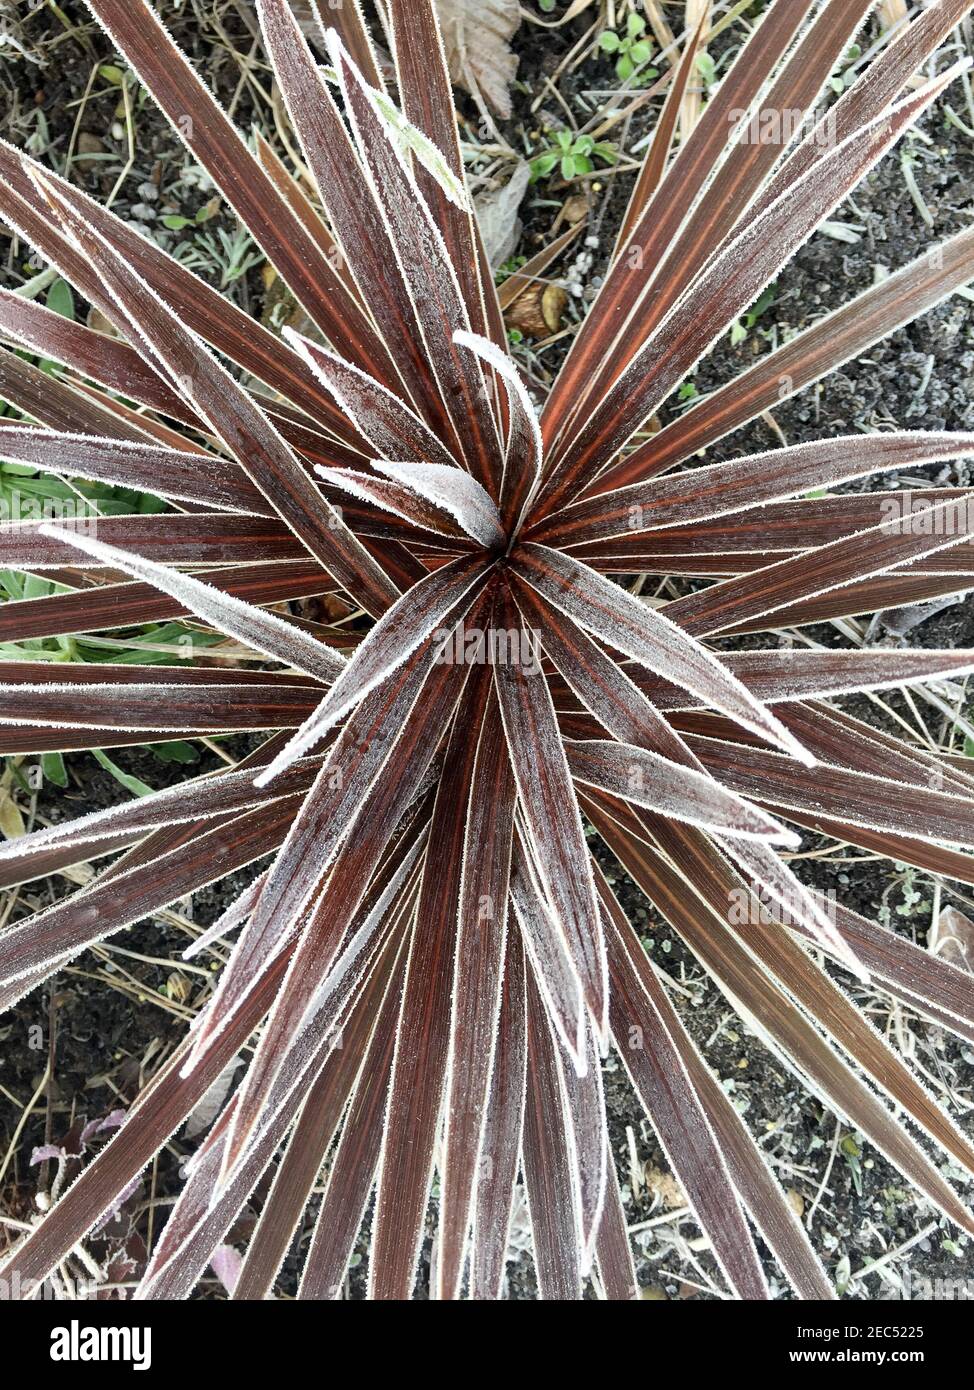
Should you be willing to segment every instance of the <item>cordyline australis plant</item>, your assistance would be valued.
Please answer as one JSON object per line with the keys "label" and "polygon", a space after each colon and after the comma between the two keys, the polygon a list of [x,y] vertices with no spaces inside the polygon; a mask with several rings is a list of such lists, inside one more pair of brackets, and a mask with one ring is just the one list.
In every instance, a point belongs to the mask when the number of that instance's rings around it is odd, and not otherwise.
{"label": "cordyline australis plant", "polygon": [[[604,1117],[600,1056],[616,1047],[733,1295],[768,1297],[756,1233],[800,1296],[830,1298],[833,1288],[756,1143],[688,1034],[586,842],[583,817],[776,1056],[966,1232],[974,1222],[938,1163],[974,1170],[973,1147],[820,963],[827,957],[962,1039],[974,1039],[970,978],[910,942],[801,886],[779,853],[800,826],[970,885],[974,782],[963,761],[922,751],[839,712],[826,698],[974,670],[974,653],[820,648],[715,653],[709,639],[808,625],[974,588],[968,495],[952,490],[897,493],[904,513],[891,520],[888,495],[802,495],[885,472],[974,455],[974,436],[931,432],[858,434],[697,467],[696,455],[974,279],[974,229],[954,237],[793,339],[649,438],[639,430],[794,252],[958,73],[912,82],[972,4],[939,0],[896,35],[818,125],[804,119],[870,7],[868,0],[771,3],[691,134],[670,155],[676,117],[694,60],[693,37],[678,64],[607,275],[539,418],[511,359],[464,182],[452,98],[429,0],[388,0],[395,107],[356,6],[321,10],[330,67],[321,69],[283,0],[257,0],[264,43],[327,220],[262,144],[251,155],[144,0],[88,0],[89,6],[263,249],[317,330],[280,341],[107,211],[11,147],[0,147],[2,216],[119,328],[119,340],[98,335],[7,292],[0,299],[5,339],[64,365],[54,378],[3,352],[0,390],[36,424],[3,423],[2,457],[162,495],[170,513],[98,520],[97,534],[42,524],[3,528],[0,563],[55,575],[67,590],[0,610],[3,641],[189,616],[233,639],[254,666],[3,666],[3,752],[36,752],[260,729],[269,737],[240,765],[3,845],[0,870],[7,885],[123,850],[82,892],[2,931],[0,1005],[11,1005],[87,947],[232,870],[271,855],[269,866],[202,941],[240,931],[211,1001],[105,1147],[0,1269],[8,1283],[43,1279],[114,1205],[251,1038],[246,1073],[197,1152],[139,1289],[144,1298],[187,1296],[256,1187],[263,1202],[234,1296],[267,1296],[324,1164],[328,1172],[300,1284],[303,1298],[336,1296],[374,1191],[369,1278],[373,1297],[408,1298],[414,1289],[434,1172],[438,1175],[432,1292],[492,1299],[502,1291],[515,1188],[524,1181],[541,1296],[577,1298],[590,1270],[606,1297],[631,1297],[637,1285]],[[641,600],[614,577],[640,571],[717,580],[665,605]],[[270,611],[284,601],[325,593],[347,602],[355,620],[331,626]],[[766,111],[801,114],[782,144],[733,136]]]}

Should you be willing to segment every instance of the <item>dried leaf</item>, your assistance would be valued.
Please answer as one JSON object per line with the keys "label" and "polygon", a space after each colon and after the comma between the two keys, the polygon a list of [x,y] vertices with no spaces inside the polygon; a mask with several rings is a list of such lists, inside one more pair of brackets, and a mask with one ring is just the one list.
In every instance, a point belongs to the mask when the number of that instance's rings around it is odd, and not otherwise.
{"label": "dried leaf", "polygon": [[528,162],[522,161],[517,164],[511,177],[502,187],[478,195],[475,200],[476,211],[489,264],[496,271],[515,251],[521,235],[521,223],[518,215],[520,206],[530,181],[531,168]]}
{"label": "dried leaf", "polygon": [[947,907],[941,911],[928,939],[928,949],[942,960],[974,975],[974,921],[954,907]]}
{"label": "dried leaf", "polygon": [[477,98],[482,98],[503,120],[512,115],[509,88],[517,72],[518,60],[509,47],[509,41],[520,26],[521,16],[518,0],[436,0],[451,79]]}

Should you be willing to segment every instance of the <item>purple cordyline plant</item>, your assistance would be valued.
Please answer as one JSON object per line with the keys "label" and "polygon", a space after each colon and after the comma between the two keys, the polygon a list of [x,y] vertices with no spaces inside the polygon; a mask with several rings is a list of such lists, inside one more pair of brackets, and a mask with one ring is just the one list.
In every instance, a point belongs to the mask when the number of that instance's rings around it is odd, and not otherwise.
{"label": "purple cordyline plant", "polygon": [[[190,617],[236,642],[237,664],[1,666],[0,752],[42,753],[256,729],[268,736],[240,765],[0,845],[3,886],[115,854],[83,891],[0,931],[0,1007],[9,1007],[91,945],[246,864],[270,864],[194,949],[239,932],[211,999],[109,1142],[0,1267],[6,1280],[42,1280],[83,1241],[252,1039],[246,1070],[194,1156],[185,1186],[152,1250],[138,1297],[186,1298],[256,1189],[260,1211],[233,1296],[266,1298],[325,1170],[299,1296],[338,1297],[372,1196],[369,1292],[402,1300],[414,1292],[434,1173],[438,1175],[431,1293],[496,1299],[503,1290],[513,1203],[524,1182],[540,1296],[577,1299],[589,1275],[606,1298],[634,1297],[637,1280],[605,1121],[600,1058],[615,1047],[732,1295],[769,1297],[758,1236],[800,1297],[832,1298],[834,1289],[759,1147],[686,1030],[586,840],[585,820],[737,1009],[811,1091],[874,1144],[955,1225],[974,1234],[974,1220],[937,1162],[974,1172],[973,1145],[852,1001],[850,971],[961,1039],[974,1040],[970,977],[896,934],[803,887],[780,854],[806,829],[971,885],[974,778],[963,763],[879,732],[837,709],[829,698],[970,672],[974,652],[856,648],[714,650],[712,639],[794,628],[974,588],[970,495],[947,489],[879,496],[832,492],[841,483],[974,455],[974,435],[899,431],[830,439],[699,466],[695,457],[974,279],[974,228],[955,236],[787,342],[651,436],[644,425],[793,254],[962,69],[914,82],[972,3],[937,0],[895,35],[817,125],[812,116],[831,72],[871,10],[870,0],[773,0],[686,138],[674,134],[701,31],[686,38],[603,285],[539,416],[513,361],[464,180],[453,101],[432,0],[385,0],[391,71],[379,63],[357,5],[318,6],[329,66],[322,68],[284,0],[256,0],[266,53],[315,186],[312,197],[260,140],[250,152],[144,0],[87,0],[89,8],[239,216],[314,328],[279,339],[78,189],[9,145],[0,145],[0,215],[118,329],[110,338],[0,291],[0,392],[25,418],[0,423],[4,459],[151,492],[172,504],[165,514],[99,518],[96,533],[43,523],[0,526],[0,565],[57,575],[62,593],[0,607],[0,641]],[[617,577],[640,572],[716,580],[666,604],[637,597]],[[279,611],[286,601],[333,594],[353,620],[321,623]],[[780,142],[742,138],[762,111],[800,113]],[[40,373],[14,346],[62,365]]]}

